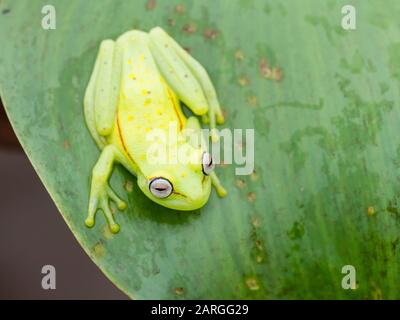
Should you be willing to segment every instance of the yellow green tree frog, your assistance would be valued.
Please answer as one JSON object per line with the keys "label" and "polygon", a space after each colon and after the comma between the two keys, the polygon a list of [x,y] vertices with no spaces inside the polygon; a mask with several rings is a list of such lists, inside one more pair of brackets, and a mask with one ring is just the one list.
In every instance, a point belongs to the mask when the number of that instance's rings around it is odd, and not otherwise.
{"label": "yellow green tree frog", "polygon": [[[148,33],[136,30],[126,32],[115,41],[109,40],[102,41],[92,74],[87,87],[84,99],[84,112],[87,125],[94,140],[102,151],[99,158],[92,171],[92,175],[88,214],[85,223],[88,228],[95,224],[95,214],[99,208],[103,211],[111,231],[116,234],[120,229],[113,216],[110,206],[110,200],[114,201],[120,210],[125,209],[126,203],[119,198],[111,188],[108,181],[112,173],[114,163],[119,163],[137,177],[137,183],[142,192],[153,201],[166,207],[178,210],[194,210],[203,206],[208,200],[213,184],[219,196],[225,196],[226,192],[213,170],[214,166],[210,153],[200,144],[179,136],[183,129],[190,128],[199,132],[202,128],[196,116],[185,118],[181,108],[181,101],[194,113],[210,124],[211,130],[217,124],[222,124],[224,120],[215,90],[205,69],[161,28],[155,27]],[[155,129],[167,132],[171,123],[176,123],[179,150],[184,149],[189,151],[199,161],[180,163],[153,163],[147,159],[149,145],[145,135]],[[158,143],[170,144],[171,140],[167,139]]]}

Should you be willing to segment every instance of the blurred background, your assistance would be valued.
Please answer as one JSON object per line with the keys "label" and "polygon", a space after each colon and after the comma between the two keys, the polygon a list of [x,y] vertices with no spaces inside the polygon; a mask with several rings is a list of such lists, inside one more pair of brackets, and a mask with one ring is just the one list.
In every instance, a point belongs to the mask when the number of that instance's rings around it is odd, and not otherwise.
{"label": "blurred background", "polygon": [[[0,197],[1,201],[0,218],[0,299],[127,299],[127,297],[108,280],[90,259],[79,245],[65,223],[23,151],[9,123],[0,98]],[[44,290],[41,286],[42,275],[41,270],[44,265],[53,265],[56,270],[56,290]]]}

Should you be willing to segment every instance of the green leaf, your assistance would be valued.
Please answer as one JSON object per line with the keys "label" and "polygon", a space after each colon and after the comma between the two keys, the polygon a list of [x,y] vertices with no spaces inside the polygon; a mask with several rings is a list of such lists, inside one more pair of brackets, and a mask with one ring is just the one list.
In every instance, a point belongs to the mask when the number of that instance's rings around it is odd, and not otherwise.
{"label": "green leaf", "polygon": [[[70,228],[84,249],[109,278],[132,298],[144,299],[151,298],[323,298],[354,299],[399,298],[399,245],[400,143],[399,74],[400,34],[397,21],[400,14],[400,3],[396,1],[352,1],[357,13],[357,29],[347,31],[341,28],[342,8],[348,1],[264,1],[260,0],[176,1],[50,1],[56,9],[56,30],[45,30],[41,28],[42,8],[48,1],[18,1],[2,0],[0,4],[0,92],[9,117],[25,151]],[[89,230],[83,225],[88,203],[90,174],[99,153],[85,125],[82,107],[83,96],[101,40],[116,37],[130,29],[148,30],[157,25],[161,26],[196,57],[209,71],[227,115],[227,128],[255,128],[255,172],[249,176],[235,176],[234,165],[217,169],[230,194],[221,200],[213,193],[205,208],[193,213],[175,212],[152,203],[137,189],[135,178],[118,166],[111,182],[118,194],[128,201],[128,209],[115,215],[122,228],[118,236],[109,234],[103,217],[99,213],[95,229]],[[344,290],[341,285],[343,265],[353,265],[357,273],[357,290]]]}

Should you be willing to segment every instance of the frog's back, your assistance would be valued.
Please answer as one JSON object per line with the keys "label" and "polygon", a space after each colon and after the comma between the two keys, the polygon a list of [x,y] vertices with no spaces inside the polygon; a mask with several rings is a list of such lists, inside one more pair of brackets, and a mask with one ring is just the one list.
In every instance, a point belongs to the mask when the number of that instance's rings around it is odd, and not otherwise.
{"label": "frog's back", "polygon": [[174,92],[162,78],[149,48],[148,37],[146,33],[138,31],[131,31],[121,36],[117,41],[117,45],[123,50],[122,58],[120,92],[118,103],[113,137],[118,139],[121,146],[131,159],[140,166],[140,162],[146,163],[146,153],[148,142],[145,135],[155,129],[159,129],[163,130],[167,133],[171,124],[176,124],[178,130],[182,129],[185,122],[185,118],[181,110],[180,104]]}

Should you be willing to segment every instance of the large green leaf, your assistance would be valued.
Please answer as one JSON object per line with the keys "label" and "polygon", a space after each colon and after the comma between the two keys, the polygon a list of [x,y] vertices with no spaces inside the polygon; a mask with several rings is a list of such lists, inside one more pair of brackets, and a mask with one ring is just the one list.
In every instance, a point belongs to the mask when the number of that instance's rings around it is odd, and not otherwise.
{"label": "large green leaf", "polygon": [[[26,152],[67,223],[86,252],[115,284],[133,298],[399,298],[399,264],[400,124],[399,94],[400,62],[399,1],[351,1],[357,11],[357,30],[345,31],[341,26],[341,9],[348,1],[291,0],[283,1],[242,0],[192,1],[49,1],[56,8],[57,30],[43,30],[41,9],[49,0],[4,1],[0,2],[0,71],[1,95],[11,122]],[[122,168],[117,168],[111,183],[130,206],[125,212],[116,214],[122,231],[113,237],[106,231],[104,218],[99,214],[95,229],[89,231],[83,224],[88,202],[90,173],[99,153],[84,123],[82,101],[100,41],[106,38],[115,38],[131,28],[147,30],[156,25],[161,26],[189,50],[208,69],[227,114],[227,128],[255,128],[255,174],[242,177],[234,176],[234,166],[217,169],[230,194],[221,200],[214,193],[205,208],[193,213],[181,213],[163,208],[151,202],[136,187],[135,179]],[[350,264],[356,267],[358,290],[342,290],[342,266]],[[275,67],[273,75],[283,72],[282,81],[271,80],[270,67]]]}

